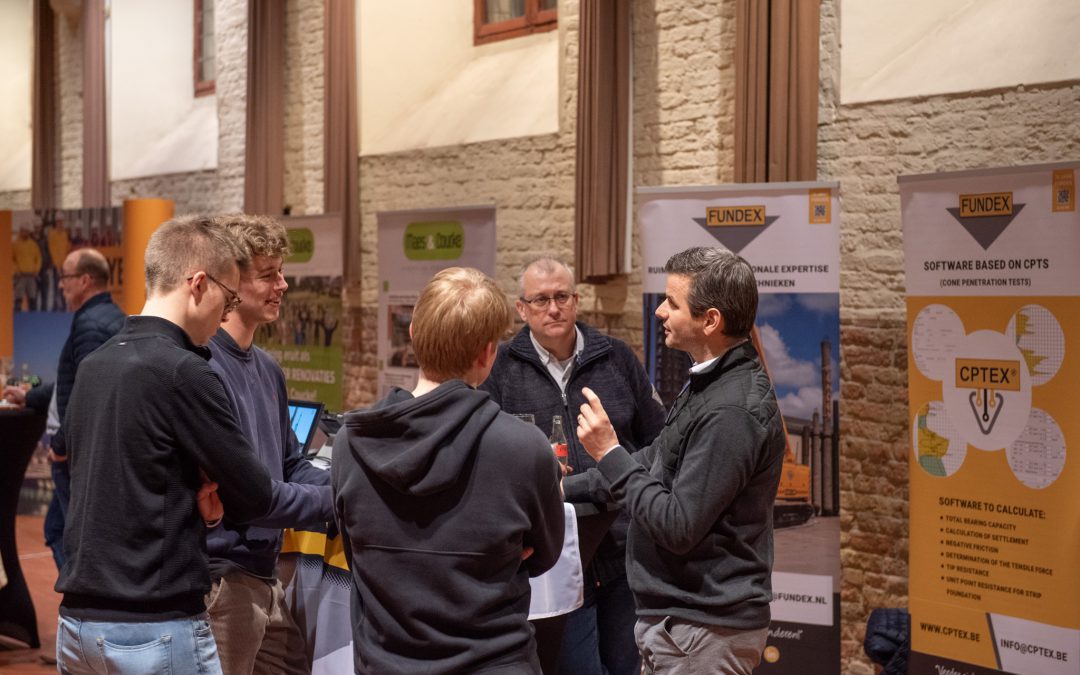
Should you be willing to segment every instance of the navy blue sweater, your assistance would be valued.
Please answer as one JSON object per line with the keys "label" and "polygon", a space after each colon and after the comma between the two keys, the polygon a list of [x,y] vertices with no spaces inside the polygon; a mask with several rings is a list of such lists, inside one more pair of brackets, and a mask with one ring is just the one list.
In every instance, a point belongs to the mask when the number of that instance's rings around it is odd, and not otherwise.
{"label": "navy blue sweater", "polygon": [[[71,392],[74,385],[77,370],[83,359],[102,345],[123,327],[126,314],[112,301],[110,292],[104,291],[90,298],[75,312],[68,337],[63,346],[58,363],[55,389],[59,419],[63,422]],[[66,445],[64,435],[64,423],[53,437],[51,444],[55,454],[62,455],[66,453]]]}
{"label": "navy blue sweater", "polygon": [[269,511],[262,517],[245,525],[234,522],[227,511],[223,524],[208,531],[207,538],[211,576],[215,579],[236,568],[263,578],[272,578],[282,539],[281,528],[324,524],[334,518],[329,473],[314,466],[300,455],[298,444],[289,424],[286,384],[281,369],[266,352],[255,346],[245,350],[238,345],[226,331],[220,329],[210,340],[211,366],[222,378],[232,410],[252,448],[272,478],[272,503]]}

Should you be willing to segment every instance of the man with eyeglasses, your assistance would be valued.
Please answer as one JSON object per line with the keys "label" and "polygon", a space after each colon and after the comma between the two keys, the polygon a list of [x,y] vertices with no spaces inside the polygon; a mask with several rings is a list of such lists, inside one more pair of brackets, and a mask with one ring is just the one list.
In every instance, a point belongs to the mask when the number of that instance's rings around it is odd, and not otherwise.
{"label": "man with eyeglasses", "polygon": [[210,351],[205,346],[239,298],[235,291],[246,255],[225,229],[206,217],[185,217],[165,222],[154,232],[144,253],[147,299],[140,315],[129,317],[120,331],[81,363],[64,422],[71,477],[71,499],[64,539],[65,562],[55,589],[63,595],[57,632],[57,666],[62,673],[222,673],[204,599],[211,587],[205,543],[207,529],[218,525],[225,509],[235,524],[255,520],[270,510],[273,495],[269,474],[253,452],[234,416],[221,378],[209,367]]}
{"label": "man with eyeglasses", "polygon": [[[572,271],[565,262],[547,254],[526,263],[519,278],[518,314],[526,324],[512,340],[502,345],[490,376],[481,387],[508,413],[532,413],[537,425],[546,433],[551,432],[553,416],[562,416],[568,443],[568,463],[576,473],[597,466],[578,441],[573,424],[583,399],[582,388],[600,389],[620,438],[636,449],[648,445],[663,427],[664,409],[640,362],[628,345],[577,321],[578,300]],[[561,673],[622,675],[640,673],[640,660],[634,641],[635,610],[626,575],[625,546],[628,518],[621,512],[585,570],[585,605],[566,616],[559,666]]]}
{"label": "man with eyeglasses", "polygon": [[257,329],[277,321],[288,285],[283,275],[283,261],[290,251],[286,229],[272,218],[239,214],[222,216],[215,219],[241,246],[249,261],[241,265],[236,306],[210,340],[211,367],[221,376],[233,411],[245,435],[273,480],[273,507],[259,519],[246,524],[234,523],[227,511],[221,525],[210,530],[207,539],[212,587],[206,602],[224,673],[279,672],[286,673],[309,672],[311,667],[301,632],[286,606],[282,582],[274,575],[285,527],[323,526],[334,518],[329,472],[317,468],[301,456],[297,440],[291,429],[287,405],[288,393],[282,369],[266,352],[253,344]]}
{"label": "man with eyeglasses", "polygon": [[58,282],[67,307],[74,313],[69,333],[60,353],[55,383],[25,391],[18,387],[5,387],[3,394],[8,401],[44,412],[48,410],[50,423],[47,429],[52,434],[49,455],[54,491],[45,519],[45,542],[51,548],[58,571],[63,565],[63,534],[70,493],[63,420],[81,361],[121,329],[125,318],[123,311],[112,301],[111,294],[107,289],[110,277],[110,269],[107,259],[96,249],[84,248],[70,253],[63,262]]}

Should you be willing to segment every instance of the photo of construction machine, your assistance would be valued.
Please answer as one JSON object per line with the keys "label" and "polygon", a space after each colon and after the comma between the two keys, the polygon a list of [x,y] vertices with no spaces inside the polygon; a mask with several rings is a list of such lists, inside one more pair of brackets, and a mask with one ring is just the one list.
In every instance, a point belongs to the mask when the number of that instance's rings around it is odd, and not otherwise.
{"label": "photo of construction machine", "polygon": [[[778,528],[803,525],[816,515],[839,515],[838,472],[837,460],[839,452],[838,416],[836,402],[832,401],[832,363],[830,342],[822,340],[821,347],[822,415],[816,410],[811,420],[782,417],[785,430],[786,444],[782,472],[774,505],[774,526]],[[756,326],[751,333],[752,341],[770,378],[771,374],[765,350],[761,344]]]}

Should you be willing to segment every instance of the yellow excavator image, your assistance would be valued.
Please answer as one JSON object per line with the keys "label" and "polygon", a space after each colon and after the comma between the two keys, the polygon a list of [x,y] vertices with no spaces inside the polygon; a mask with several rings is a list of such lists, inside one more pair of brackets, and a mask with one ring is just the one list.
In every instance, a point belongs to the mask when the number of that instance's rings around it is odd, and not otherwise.
{"label": "yellow excavator image", "polygon": [[[811,466],[798,463],[792,445],[786,422],[781,414],[786,444],[782,472],[774,505],[774,527],[786,527],[804,524],[816,514],[811,493]],[[772,376],[764,349],[761,343],[759,333],[756,326],[751,331],[751,340],[771,381]]]}

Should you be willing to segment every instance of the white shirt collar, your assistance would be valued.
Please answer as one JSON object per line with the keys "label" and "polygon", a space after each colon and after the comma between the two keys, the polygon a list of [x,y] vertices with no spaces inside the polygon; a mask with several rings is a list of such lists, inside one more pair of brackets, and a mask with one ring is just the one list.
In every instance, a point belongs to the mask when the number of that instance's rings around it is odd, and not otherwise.
{"label": "white shirt collar", "polygon": [[[557,363],[562,363],[540,344],[530,329],[529,335],[534,348],[539,356],[543,365],[548,366],[553,360]],[[569,360],[573,359],[583,351],[584,347],[584,342],[582,332],[575,327],[576,340],[574,350]]]}
{"label": "white shirt collar", "polygon": [[732,345],[718,356],[701,363],[695,363],[690,369],[691,373],[696,374],[706,370],[711,365],[730,351],[735,348],[749,341],[748,339],[744,339]]}

